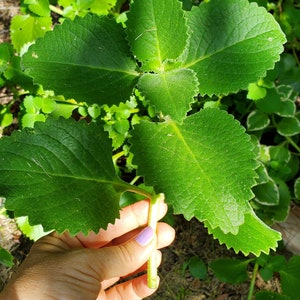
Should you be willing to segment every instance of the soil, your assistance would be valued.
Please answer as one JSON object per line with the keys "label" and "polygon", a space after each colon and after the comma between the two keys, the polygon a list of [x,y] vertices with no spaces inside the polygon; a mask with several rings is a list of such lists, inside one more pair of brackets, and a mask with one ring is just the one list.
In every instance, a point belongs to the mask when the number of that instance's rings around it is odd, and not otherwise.
{"label": "soil", "polygon": [[[168,248],[162,250],[163,254],[163,261],[159,271],[161,282],[158,292],[148,299],[163,300],[227,300],[225,299],[237,300],[246,299],[249,287],[249,281],[242,284],[234,285],[226,284],[218,280],[213,276],[212,272],[208,267],[208,278],[205,280],[200,280],[192,276],[188,270],[184,267],[191,257],[196,256],[202,258],[207,267],[212,260],[222,257],[236,257],[237,255],[231,250],[227,250],[225,246],[220,244],[209,235],[201,223],[194,219],[187,221],[181,216],[174,216],[174,224],[177,234],[175,242]],[[0,291],[10,277],[26,256],[32,243],[21,234],[13,220],[0,215],[0,245],[12,252],[15,262],[14,267],[9,268],[0,265]],[[14,0],[8,1],[0,1],[0,43],[9,41],[9,26],[11,17],[19,12],[19,2]],[[280,291],[280,286],[276,278],[269,282],[265,282],[261,279],[257,278],[256,285],[256,289],[266,289],[274,291]],[[3,89],[0,93],[5,96],[8,92]],[[249,271],[249,277],[251,277],[251,268]]]}

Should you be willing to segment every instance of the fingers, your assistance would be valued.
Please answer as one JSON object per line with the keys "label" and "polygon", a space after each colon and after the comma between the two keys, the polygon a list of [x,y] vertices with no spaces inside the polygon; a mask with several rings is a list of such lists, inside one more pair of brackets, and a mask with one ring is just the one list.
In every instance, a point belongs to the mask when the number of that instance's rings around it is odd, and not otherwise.
{"label": "fingers", "polygon": [[[103,290],[107,290],[108,288],[112,286],[120,280],[120,277],[116,277],[111,279],[102,281],[101,284]],[[127,279],[126,278],[145,271],[147,270],[147,263],[146,263],[138,269],[132,273],[127,275],[126,277],[122,277],[123,280]],[[156,249],[155,256],[155,260],[157,269],[161,263],[162,259],[162,255],[161,251],[157,250]]]}
{"label": "fingers", "polygon": [[[99,233],[90,233],[87,237],[80,233],[77,237],[83,245],[84,247],[91,248],[98,248],[104,246],[112,240],[123,235],[128,232],[147,224],[148,215],[149,207],[149,200],[143,200],[126,207],[120,211],[120,219],[116,220],[115,224],[109,224],[107,230],[100,230]],[[162,200],[158,206],[159,212],[158,216],[160,220],[166,213],[167,211],[167,206]]]}
{"label": "fingers", "polygon": [[96,273],[99,281],[101,281],[116,277],[122,277],[134,272],[136,270],[140,268],[148,259],[156,247],[156,235],[151,227],[146,227],[139,235],[127,242],[118,246],[104,247],[97,250],[89,249],[93,255],[90,255],[90,266]]}
{"label": "fingers", "polygon": [[139,277],[133,279],[127,282],[121,283],[106,291],[106,298],[107,300],[111,300],[120,299],[125,300],[129,299],[134,300],[139,300],[149,296],[153,294],[156,290],[157,289],[150,289],[147,285],[147,276],[146,274]]}
{"label": "fingers", "polygon": [[[175,237],[175,230],[167,224],[165,223],[159,222],[157,225],[157,249],[160,249],[166,247],[172,243]],[[141,232],[142,228],[138,228],[120,237],[113,240],[113,241],[106,245],[107,246],[113,246],[122,244],[129,240],[140,232]]]}

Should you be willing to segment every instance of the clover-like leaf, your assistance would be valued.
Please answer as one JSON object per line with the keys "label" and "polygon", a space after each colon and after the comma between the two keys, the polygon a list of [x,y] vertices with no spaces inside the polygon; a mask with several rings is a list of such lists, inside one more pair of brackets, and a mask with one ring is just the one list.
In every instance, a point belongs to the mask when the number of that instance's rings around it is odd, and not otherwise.
{"label": "clover-like leaf", "polygon": [[138,174],[145,176],[146,184],[154,187],[155,191],[165,193],[167,203],[173,205],[175,213],[181,213],[188,219],[195,216],[201,221],[208,221],[213,229],[217,227],[226,233],[230,232],[236,234],[239,230],[239,226],[244,223],[244,214],[249,211],[250,207],[248,202],[253,196],[251,188],[255,183],[256,174],[254,170],[256,167],[255,156],[252,150],[253,146],[243,127],[224,111],[212,108],[202,110],[184,120],[182,125],[170,120],[163,123],[156,124],[148,122],[142,122],[135,127],[131,141],[133,145],[131,150],[134,154],[134,163],[138,164]]}
{"label": "clover-like leaf", "polygon": [[250,131],[256,131],[264,129],[270,124],[270,120],[267,114],[264,113],[258,110],[254,110],[248,115],[247,120],[247,129]]}
{"label": "clover-like leaf", "polygon": [[50,16],[42,17],[37,17],[33,16],[26,14],[28,15],[17,15],[13,17],[10,28],[12,43],[15,49],[19,52],[24,45],[28,43],[32,43],[34,41],[38,38],[44,36],[45,32],[51,29],[52,20]]}
{"label": "clover-like leaf", "polygon": [[119,203],[120,193],[124,191],[126,184],[117,177],[112,160],[112,150],[111,143],[103,129],[93,124],[88,125],[85,123],[62,119],[56,120],[49,118],[46,123],[37,123],[34,129],[24,130],[20,132],[16,132],[10,137],[5,137],[0,140],[0,188],[1,196],[6,198],[5,206],[9,209],[14,211],[16,216],[28,215],[30,225],[42,224],[45,230],[55,229],[60,232],[68,229],[73,235],[81,231],[85,233],[92,230],[97,232],[100,228],[106,228],[109,223],[113,223],[119,215]]}
{"label": "clover-like leaf", "polygon": [[52,32],[48,32],[45,36],[30,47],[28,51],[24,56],[22,62],[25,68],[26,73],[34,78],[35,83],[42,84],[45,89],[53,90],[57,94],[62,94],[67,98],[74,98],[79,101],[84,101],[92,104],[96,102],[100,103],[117,104],[121,101],[127,99],[131,93],[132,89],[136,82],[138,74],[135,70],[136,66],[134,61],[131,56],[122,26],[106,16],[87,15],[83,18],[77,18],[73,21],[69,20],[65,20],[63,24],[56,26]]}
{"label": "clover-like leaf", "polygon": [[128,38],[133,54],[144,64],[143,69],[157,71],[161,71],[164,67],[163,65],[166,60],[176,59],[183,51],[186,45],[187,33],[187,28],[185,22],[184,14],[179,1],[173,0],[139,0],[133,2],[129,13],[128,12],[127,31]]}
{"label": "clover-like leaf", "polygon": [[201,3],[200,7],[195,7],[187,14],[189,31],[190,35],[187,49],[182,58],[184,62],[183,67],[192,69],[197,73],[200,84],[200,93],[209,95],[216,94],[227,94],[231,92],[235,92],[241,89],[246,89],[249,83],[256,82],[259,78],[264,76],[267,70],[273,68],[275,62],[279,60],[279,56],[283,49],[282,45],[286,40],[278,24],[272,16],[263,7],[258,7],[256,3],[250,3],[246,0],[209,0]]}
{"label": "clover-like leaf", "polygon": [[296,135],[300,133],[300,122],[297,118],[293,116],[294,117],[289,117],[283,118],[279,123],[278,121],[277,129],[278,133],[284,136],[291,136]]}
{"label": "clover-like leaf", "polygon": [[177,70],[172,70],[168,72],[163,72],[158,74],[146,73],[140,79],[138,83],[139,88],[152,105],[154,105],[157,111],[169,116],[174,120],[181,122],[186,117],[186,113],[190,110],[190,104],[193,100],[193,97],[196,96],[198,89],[198,81],[194,71],[188,69],[181,69]]}

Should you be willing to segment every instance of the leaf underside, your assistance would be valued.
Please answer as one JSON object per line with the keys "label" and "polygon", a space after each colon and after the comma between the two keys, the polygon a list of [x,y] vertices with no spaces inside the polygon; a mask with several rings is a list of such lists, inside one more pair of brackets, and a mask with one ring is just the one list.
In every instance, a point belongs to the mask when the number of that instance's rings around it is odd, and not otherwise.
{"label": "leaf underside", "polygon": [[[112,150],[111,143],[104,131],[96,125],[62,119],[56,120],[49,118],[46,123],[37,123],[34,129],[16,132],[10,137],[1,138],[0,149],[0,186],[1,196],[6,198],[5,204],[7,209],[14,210],[16,216],[28,215],[30,225],[43,224],[45,231],[55,229],[60,233],[68,229],[72,235],[81,231],[86,233],[92,230],[96,232],[101,228],[106,228],[109,223],[113,223],[119,215],[119,203],[120,193],[124,191],[121,182],[116,176],[111,157]],[[115,186],[119,186],[116,192]]]}

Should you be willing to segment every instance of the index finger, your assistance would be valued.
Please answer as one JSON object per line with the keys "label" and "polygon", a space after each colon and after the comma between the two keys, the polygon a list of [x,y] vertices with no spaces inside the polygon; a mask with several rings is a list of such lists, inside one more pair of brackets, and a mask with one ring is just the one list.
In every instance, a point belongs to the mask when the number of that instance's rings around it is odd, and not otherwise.
{"label": "index finger", "polygon": [[[107,244],[112,240],[125,234],[139,227],[146,225],[148,220],[149,204],[149,200],[143,200],[133,204],[122,209],[120,213],[120,218],[115,220],[117,221],[113,224],[109,224],[106,230],[101,229],[98,233],[91,232],[87,237],[82,234],[78,234],[77,237],[84,247],[91,248],[98,248],[103,246]],[[161,200],[158,206],[158,219],[160,219],[166,214],[167,210],[167,205]]]}

